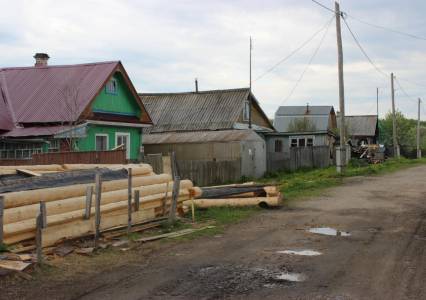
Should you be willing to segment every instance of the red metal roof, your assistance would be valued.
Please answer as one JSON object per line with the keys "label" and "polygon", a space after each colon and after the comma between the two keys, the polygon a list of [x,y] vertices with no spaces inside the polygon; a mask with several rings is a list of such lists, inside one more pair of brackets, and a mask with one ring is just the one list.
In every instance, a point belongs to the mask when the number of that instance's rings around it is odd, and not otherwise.
{"label": "red metal roof", "polygon": [[[8,119],[12,118],[14,123],[39,123],[73,121],[77,119],[119,64],[118,60],[111,62],[107,62],[59,66],[35,67],[7,68],[0,69],[0,75],[1,86],[7,90],[5,96],[13,111]],[[64,92],[67,88],[77,90],[75,100],[65,100]],[[4,121],[0,112],[0,126]]]}
{"label": "red metal roof", "polygon": [[72,128],[71,126],[67,126],[58,125],[54,126],[40,126],[21,128],[15,128],[10,131],[5,133],[6,134],[1,135],[1,137],[22,137],[43,136],[48,136],[60,133],[61,132],[68,130]]}

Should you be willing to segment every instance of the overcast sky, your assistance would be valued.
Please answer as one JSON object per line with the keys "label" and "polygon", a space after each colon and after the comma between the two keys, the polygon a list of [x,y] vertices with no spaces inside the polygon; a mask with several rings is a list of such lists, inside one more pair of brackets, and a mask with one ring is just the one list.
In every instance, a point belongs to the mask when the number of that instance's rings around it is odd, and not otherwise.
{"label": "overcast sky", "polygon": [[[200,90],[247,87],[249,83],[249,36],[253,36],[253,79],[257,78],[273,65],[286,56],[329,22],[333,14],[308,0],[142,0],[75,0],[71,1],[45,0],[12,1],[0,0],[0,5],[5,10],[0,19],[0,67],[32,65],[34,52],[47,52],[51,57],[49,64],[67,64],[114,60],[121,60],[139,92],[175,92],[194,90],[194,78],[198,77]],[[426,41],[399,35],[363,24],[351,17],[420,36],[426,37],[426,0],[341,0],[341,9],[348,14],[347,21],[371,59],[386,73],[394,72],[410,99],[400,89],[396,91],[397,107],[411,118],[416,116],[417,105],[415,99],[419,96],[426,98]],[[300,51],[273,71],[253,82],[253,91],[267,114],[272,117],[279,105],[333,105],[338,111],[337,56],[335,23],[333,22]],[[380,112],[384,115],[390,108],[390,79],[376,72],[357,47],[344,24],[342,23],[343,34],[346,108],[346,114],[376,114],[376,87],[380,87]],[[323,42],[302,80],[289,98],[290,93],[320,43],[324,32]],[[335,7],[332,0],[318,0],[328,7]],[[422,111],[422,119],[426,119],[426,112]]]}

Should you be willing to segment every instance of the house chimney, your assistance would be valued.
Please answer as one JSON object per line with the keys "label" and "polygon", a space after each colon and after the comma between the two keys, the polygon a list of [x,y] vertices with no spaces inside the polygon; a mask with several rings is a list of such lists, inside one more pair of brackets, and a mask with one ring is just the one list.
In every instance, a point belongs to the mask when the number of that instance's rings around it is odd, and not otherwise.
{"label": "house chimney", "polygon": [[50,58],[48,54],[44,53],[37,53],[34,55],[35,61],[35,67],[44,67],[48,66],[48,59]]}
{"label": "house chimney", "polygon": [[197,94],[199,90],[198,89],[198,80],[199,79],[195,78],[195,91]]}

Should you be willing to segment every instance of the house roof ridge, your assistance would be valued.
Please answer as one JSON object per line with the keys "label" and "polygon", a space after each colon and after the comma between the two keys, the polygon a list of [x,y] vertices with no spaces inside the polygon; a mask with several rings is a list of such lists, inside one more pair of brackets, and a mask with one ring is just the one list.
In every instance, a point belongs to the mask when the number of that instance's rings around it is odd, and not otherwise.
{"label": "house roof ridge", "polygon": [[116,64],[121,63],[120,59],[115,61],[106,61],[87,63],[74,64],[62,65],[58,65],[38,66],[39,67],[34,66],[14,67],[8,67],[0,68],[0,73],[1,71],[18,70],[23,70],[38,69],[42,69],[63,68],[67,68],[85,66],[91,66],[107,64]]}
{"label": "house roof ridge", "polygon": [[137,93],[141,96],[151,96],[170,95],[180,95],[199,94],[208,94],[217,93],[230,92],[245,91],[249,91],[249,88],[236,88],[234,89],[225,89],[207,90],[201,91],[195,92],[197,91],[179,92],[161,92],[155,93],[157,92],[147,93]]}

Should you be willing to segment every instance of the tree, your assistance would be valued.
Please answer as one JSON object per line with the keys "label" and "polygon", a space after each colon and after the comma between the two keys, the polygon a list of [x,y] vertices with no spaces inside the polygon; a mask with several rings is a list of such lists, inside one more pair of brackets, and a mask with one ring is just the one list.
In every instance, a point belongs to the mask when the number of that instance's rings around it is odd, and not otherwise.
{"label": "tree", "polygon": [[78,150],[78,146],[77,143],[78,137],[76,133],[77,126],[79,122],[80,113],[80,109],[78,101],[79,99],[79,89],[74,85],[65,84],[60,91],[63,99],[64,108],[63,113],[63,120],[64,120],[61,124],[64,128],[66,133],[64,139],[66,142],[70,151]]}

